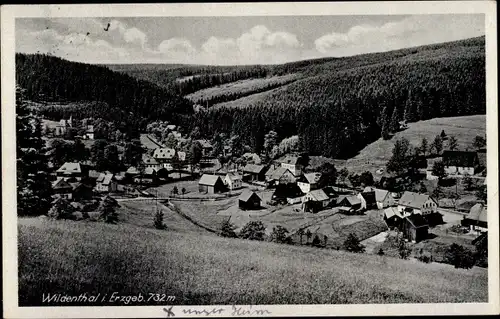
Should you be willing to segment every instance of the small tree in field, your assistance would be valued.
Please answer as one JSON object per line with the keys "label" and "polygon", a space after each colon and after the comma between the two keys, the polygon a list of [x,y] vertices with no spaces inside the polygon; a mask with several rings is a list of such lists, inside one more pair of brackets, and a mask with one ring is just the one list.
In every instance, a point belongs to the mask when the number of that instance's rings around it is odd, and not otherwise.
{"label": "small tree in field", "polygon": [[239,237],[244,238],[242,239],[257,240],[261,241],[264,240],[265,234],[265,229],[266,229],[264,225],[261,221],[249,221],[243,228],[240,232]]}
{"label": "small tree in field", "polygon": [[179,193],[177,186],[174,186],[172,190],[172,194],[174,195],[178,195]]}
{"label": "small tree in field", "polygon": [[401,238],[399,242],[398,248],[398,252],[401,259],[408,259],[408,258],[410,255],[411,251],[408,247],[403,239]]}
{"label": "small tree in field", "polygon": [[381,256],[385,255],[385,253],[383,249],[381,248],[380,247],[377,253],[377,255]]}
{"label": "small tree in field", "polygon": [[360,242],[358,238],[355,234],[351,233],[350,233],[345,241],[344,240],[343,246],[346,251],[358,253],[362,253],[366,250],[364,246],[360,244]]}
{"label": "small tree in field", "polygon": [[478,149],[482,148],[486,146],[486,139],[484,137],[480,136],[476,136],[474,142],[474,147],[476,147]]}
{"label": "small tree in field", "polygon": [[448,141],[448,146],[450,150],[456,150],[458,146],[458,142],[457,140],[454,136],[450,136],[450,137]]}
{"label": "small tree in field", "polygon": [[235,225],[231,223],[229,219],[222,223],[219,235],[222,237],[236,238],[238,237],[235,231],[236,227]]}
{"label": "small tree in field", "polygon": [[315,247],[321,247],[321,241],[318,235],[316,234],[313,239],[311,245]]}
{"label": "small tree in field", "polygon": [[99,207],[99,211],[101,214],[101,218],[107,223],[116,223],[118,220],[118,215],[116,212],[116,207],[118,207],[118,205],[117,201],[113,198],[109,196],[105,196],[102,200]]}
{"label": "small tree in field", "polygon": [[423,155],[425,156],[428,150],[428,142],[426,138],[424,137],[422,140],[421,145],[419,149],[419,150],[422,154]]}
{"label": "small tree in field", "polygon": [[166,225],[164,223],[164,214],[162,210],[160,209],[158,209],[155,214],[154,221],[154,227],[157,229],[165,229],[166,227]]}
{"label": "small tree in field", "polygon": [[438,135],[437,135],[432,143],[430,147],[434,152],[434,154],[438,155],[441,154],[443,147],[443,138]]}
{"label": "small tree in field", "polygon": [[53,204],[48,213],[48,216],[53,218],[60,219],[65,219],[69,217],[73,211],[73,207],[70,205],[69,201],[63,198],[58,198]]}
{"label": "small tree in field", "polygon": [[305,233],[303,229],[302,228],[297,231],[297,235],[299,235],[300,241],[301,246],[303,242],[303,237]]}
{"label": "small tree in field", "polygon": [[274,227],[273,226],[273,230],[271,234],[271,241],[278,243],[290,244],[291,242],[289,235],[288,237],[289,232],[286,228],[279,225]]}
{"label": "small tree in field", "polygon": [[312,237],[312,233],[308,228],[305,233],[307,239],[307,243],[309,242]]}
{"label": "small tree in field", "polygon": [[183,187],[181,191],[183,195],[185,195],[187,191],[186,192],[186,188]]}
{"label": "small tree in field", "polygon": [[446,177],[446,173],[444,165],[442,161],[436,161],[433,166],[432,171],[433,175],[436,176],[441,180]]}
{"label": "small tree in field", "polygon": [[466,248],[460,245],[453,243],[449,247],[445,254],[444,258],[446,262],[452,265],[456,268],[463,268],[468,269],[472,268],[475,262],[473,252]]}

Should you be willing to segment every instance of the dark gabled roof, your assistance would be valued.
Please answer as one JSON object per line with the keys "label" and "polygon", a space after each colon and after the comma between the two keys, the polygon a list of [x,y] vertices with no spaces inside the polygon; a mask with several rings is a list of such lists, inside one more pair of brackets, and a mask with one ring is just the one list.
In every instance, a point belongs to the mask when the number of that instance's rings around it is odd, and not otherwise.
{"label": "dark gabled roof", "polygon": [[269,177],[268,175],[268,179],[275,180],[279,180],[287,171],[291,173],[287,168],[279,167],[277,169],[273,170],[272,174]]}
{"label": "dark gabled roof", "polygon": [[412,214],[404,218],[415,228],[428,227],[428,223],[427,222],[423,217],[422,215],[418,214]]}
{"label": "dark gabled roof", "polygon": [[299,164],[299,156],[288,155],[283,158],[284,159],[279,160],[280,163],[290,164],[295,165]]}
{"label": "dark gabled roof", "polygon": [[329,199],[329,196],[321,189],[316,189],[318,190],[313,190],[309,192],[306,196],[310,197],[314,201],[324,201]]}
{"label": "dark gabled roof", "polygon": [[379,189],[372,187],[366,187],[363,192],[370,192],[374,191],[375,193],[375,197],[377,202],[383,202],[388,195],[390,195],[388,191],[387,190]]}
{"label": "dark gabled roof", "polygon": [[60,189],[58,190],[66,189],[71,190],[72,188],[72,186],[67,182],[64,179],[60,178],[53,182],[52,186],[54,190]]}
{"label": "dark gabled roof", "polygon": [[294,198],[299,197],[304,195],[304,194],[301,189],[296,185],[298,184],[279,184],[276,188],[273,194],[273,199],[274,197],[285,198]]}
{"label": "dark gabled roof", "polygon": [[443,164],[446,166],[469,167],[473,167],[477,163],[478,159],[476,152],[461,151],[450,151],[448,150],[443,152]]}
{"label": "dark gabled roof", "polygon": [[337,193],[333,187],[329,186],[325,187],[324,186],[323,190],[328,197],[331,198],[337,197]]}
{"label": "dark gabled roof", "polygon": [[265,166],[264,165],[248,164],[243,168],[243,170],[244,172],[260,174],[265,168]]}
{"label": "dark gabled roof", "polygon": [[302,175],[299,179],[299,181],[304,183],[315,184],[319,182],[321,180],[322,174],[318,172],[314,172],[312,173],[307,173]]}
{"label": "dark gabled roof", "polygon": [[468,216],[465,217],[468,219],[475,220],[485,222],[487,222],[487,209],[483,204],[479,203],[478,203],[471,208]]}
{"label": "dark gabled roof", "polygon": [[248,189],[245,189],[240,195],[238,199],[242,201],[247,202],[253,197],[255,196],[260,200],[261,200],[260,196],[258,196],[255,192]]}
{"label": "dark gabled roof", "polygon": [[481,232],[481,235],[473,240],[472,243],[474,245],[481,243],[483,241],[488,239],[488,234],[487,232],[483,232],[482,234]]}

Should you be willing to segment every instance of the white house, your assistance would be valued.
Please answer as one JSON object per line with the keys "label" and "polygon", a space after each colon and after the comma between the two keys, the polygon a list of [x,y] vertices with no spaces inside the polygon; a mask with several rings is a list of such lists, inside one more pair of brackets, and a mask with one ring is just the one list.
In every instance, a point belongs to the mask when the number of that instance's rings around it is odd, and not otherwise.
{"label": "white house", "polygon": [[153,154],[153,158],[158,161],[158,163],[162,164],[161,166],[165,168],[169,169],[166,164],[170,163],[174,157],[176,153],[174,149],[170,148],[159,148],[155,149]]}
{"label": "white house", "polygon": [[117,184],[113,174],[109,173],[101,173],[96,182],[96,191],[101,192],[113,192],[117,190]]}
{"label": "white house", "polygon": [[296,177],[302,175],[303,166],[299,163],[299,159],[301,159],[297,156],[287,155],[287,156],[278,162],[282,165],[280,166],[287,169]]}
{"label": "white house", "polygon": [[314,173],[308,173],[301,176],[297,179],[297,184],[305,194],[312,190],[319,189],[322,176],[322,174],[317,172],[316,172]]}
{"label": "white house", "polygon": [[445,168],[445,172],[449,175],[474,175],[475,170],[479,167],[479,161],[478,156],[476,152],[460,151],[443,151],[443,163]]}
{"label": "white house", "polygon": [[412,213],[421,214],[425,214],[430,213],[437,212],[437,202],[433,198],[428,195],[405,191],[399,200],[398,205],[398,211],[405,217],[411,215]]}
{"label": "white house", "polygon": [[392,195],[389,191],[376,188],[372,187],[366,187],[363,192],[375,192],[375,196],[378,209],[382,209],[395,205],[395,201]]}
{"label": "white house", "polygon": [[478,203],[471,208],[469,214],[465,216],[463,222],[462,220],[462,225],[470,227],[470,231],[483,232],[487,232],[487,207],[480,203]]}
{"label": "white house", "polygon": [[242,187],[242,179],[240,175],[232,173],[227,173],[223,181],[224,181],[224,185],[225,183],[229,189],[229,190],[233,190],[238,189]]}
{"label": "white house", "polygon": [[155,170],[156,171],[163,167],[162,166],[155,158],[144,156],[143,159],[143,161],[145,168],[151,168]]}
{"label": "white house", "polygon": [[309,192],[303,197],[302,202],[302,209],[305,211],[309,211],[315,213],[322,210],[328,206],[332,202],[333,198],[329,196],[321,189],[317,189]]}

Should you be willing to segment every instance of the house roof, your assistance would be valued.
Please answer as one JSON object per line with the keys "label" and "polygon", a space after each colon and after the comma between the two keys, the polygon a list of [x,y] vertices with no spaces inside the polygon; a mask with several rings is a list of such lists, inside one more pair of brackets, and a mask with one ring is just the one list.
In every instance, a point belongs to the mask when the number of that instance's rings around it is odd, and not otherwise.
{"label": "house roof", "polygon": [[310,184],[315,184],[319,182],[322,176],[322,174],[318,172],[312,172],[314,173],[310,173],[304,174],[302,178],[301,177],[301,181],[306,182]]}
{"label": "house roof", "polygon": [[202,147],[203,148],[212,148],[212,146],[210,142],[206,140],[202,139],[200,140],[198,140],[198,141]]}
{"label": "house roof", "polygon": [[200,178],[199,183],[200,185],[204,185],[213,186],[217,183],[218,179],[220,182],[220,176],[207,174],[205,174]]}
{"label": "house roof", "polygon": [[343,202],[341,201],[346,200],[348,201],[350,205],[356,205],[361,204],[361,200],[356,196],[354,195],[351,195],[347,196],[343,196],[338,199],[338,203]]}
{"label": "house roof", "polygon": [[175,130],[176,129],[176,125],[168,125],[166,126],[168,130]]}
{"label": "house roof", "polygon": [[175,155],[175,150],[170,148],[158,148],[156,149],[155,149],[153,154],[153,158],[160,159],[172,159]]}
{"label": "house roof", "polygon": [[72,186],[62,178],[60,178],[58,179],[52,183],[52,188],[56,190],[57,188],[58,190],[65,189],[72,189]]}
{"label": "house roof", "polygon": [[304,194],[301,189],[296,185],[298,184],[281,184],[276,187],[276,188],[272,196],[273,198],[277,197],[284,198],[294,198],[303,196]]}
{"label": "house roof", "polygon": [[90,178],[94,178],[97,179],[100,175],[102,173],[96,170],[89,170],[88,175]]}
{"label": "house roof", "polygon": [[329,199],[329,197],[322,189],[318,189],[316,190],[310,191],[307,195],[313,199],[315,201],[324,201]]}
{"label": "house roof", "polygon": [[389,207],[385,209],[384,210],[384,215],[385,215],[387,219],[392,217],[395,216],[396,216],[402,219],[403,217],[399,212],[397,208],[395,207]]}
{"label": "house roof", "polygon": [[377,202],[383,202],[389,194],[389,191],[372,187],[367,187],[362,191],[365,192],[375,192],[375,198]]}
{"label": "house roof", "polygon": [[268,178],[272,180],[278,180],[288,171],[290,171],[287,168],[279,167],[276,169],[274,169],[272,173]]}
{"label": "house roof", "polygon": [[261,159],[258,154],[254,153],[245,153],[241,156],[244,158],[248,161],[253,161],[253,163],[257,164],[261,164]]}
{"label": "house roof", "polygon": [[265,168],[265,166],[264,165],[248,164],[243,168],[244,173],[245,172],[254,173],[258,174],[262,173],[262,172]]}
{"label": "house roof", "polygon": [[126,174],[138,174],[140,173],[138,169],[136,167],[132,166],[127,169]]}
{"label": "house roof", "polygon": [[284,159],[279,160],[280,163],[296,165],[298,164],[299,158],[300,157],[292,155],[288,155],[283,158]]}
{"label": "house roof", "polygon": [[248,189],[245,189],[240,195],[238,199],[242,201],[246,202],[252,198],[254,196],[256,196],[260,199],[258,200],[262,200],[255,192]]}
{"label": "house roof", "polygon": [[66,162],[55,172],[60,173],[78,174],[83,172],[83,169],[81,164],[80,163],[72,162]]}
{"label": "house roof", "polygon": [[373,191],[369,192],[364,192],[360,193],[363,198],[366,202],[368,204],[375,204],[376,202],[376,193]]}
{"label": "house roof", "polygon": [[476,152],[460,151],[452,151],[448,150],[443,152],[443,164],[446,166],[469,167],[474,167],[478,160],[477,154]]}
{"label": "house roof", "polygon": [[405,191],[399,200],[399,204],[401,205],[410,207],[420,209],[423,207],[424,203],[430,199],[433,200],[429,195],[416,193],[415,192]]}
{"label": "house roof", "polygon": [[86,131],[86,133],[94,133],[94,125],[88,125]]}
{"label": "house roof", "polygon": [[412,214],[404,218],[415,228],[428,227],[428,224],[421,214]]}
{"label": "house roof", "polygon": [[226,178],[232,181],[239,180],[243,179],[242,178],[240,175],[233,173],[227,173],[226,176]]}
{"label": "house roof", "polygon": [[323,190],[328,197],[330,198],[337,197],[337,193],[333,187],[329,186],[325,187],[324,186]]}
{"label": "house roof", "polygon": [[467,218],[470,219],[485,222],[487,222],[487,209],[483,204],[479,203],[475,205],[471,208],[471,209]]}
{"label": "house roof", "polygon": [[111,174],[101,173],[97,180],[97,182],[102,184],[105,185],[109,185],[111,181],[113,178],[113,174]]}
{"label": "house roof", "polygon": [[153,175],[157,172],[156,171],[155,169],[151,167],[147,167],[146,169],[145,167],[144,174],[145,175]]}
{"label": "house roof", "polygon": [[143,160],[144,164],[149,165],[158,165],[159,163],[155,158],[149,157],[145,157]]}

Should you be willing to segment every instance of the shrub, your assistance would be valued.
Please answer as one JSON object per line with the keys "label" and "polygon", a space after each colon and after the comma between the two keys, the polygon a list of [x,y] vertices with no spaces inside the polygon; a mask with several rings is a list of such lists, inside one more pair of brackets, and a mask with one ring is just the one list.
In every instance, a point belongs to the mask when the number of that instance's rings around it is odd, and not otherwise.
{"label": "shrub", "polygon": [[419,261],[426,263],[428,263],[432,262],[432,254],[429,252],[422,249],[420,249],[420,250],[416,257]]}
{"label": "shrub", "polygon": [[57,219],[70,219],[74,209],[71,205],[69,201],[63,198],[59,198],[54,201],[52,206],[48,212],[48,216]]}
{"label": "shrub", "polygon": [[363,253],[365,250],[365,246],[361,245],[359,240],[355,234],[351,233],[350,233],[345,241],[344,240],[343,246],[346,251],[358,253]]}
{"label": "shrub", "polygon": [[164,214],[162,210],[160,209],[158,209],[155,214],[154,221],[154,227],[157,229],[165,229],[166,227],[163,220],[164,220]]}
{"label": "shrub", "polygon": [[242,239],[257,240],[264,240],[265,234],[265,229],[266,229],[264,225],[261,221],[250,221],[244,226],[240,232],[239,237],[244,238]]}
{"label": "shrub", "polygon": [[401,259],[408,259],[411,253],[411,251],[403,239],[402,239],[399,241],[398,252]]}
{"label": "shrub", "polygon": [[447,263],[455,266],[455,268],[463,268],[468,269],[472,268],[475,262],[473,252],[466,248],[460,245],[454,243],[450,245],[444,256],[444,261]]}
{"label": "shrub", "polygon": [[381,256],[385,255],[385,253],[383,249],[381,248],[380,248],[377,253],[377,255]]}
{"label": "shrub", "polygon": [[116,212],[116,208],[118,204],[116,200],[109,196],[105,196],[102,200],[99,207],[100,217],[100,219],[104,220],[107,223],[116,223],[118,220],[118,215]]}
{"label": "shrub", "polygon": [[274,227],[270,237],[270,240],[277,243],[290,244],[291,244],[291,238],[288,236],[289,232],[286,228],[279,225]]}
{"label": "shrub", "polygon": [[236,238],[238,237],[235,231],[234,231],[236,227],[234,224],[230,223],[229,219],[222,223],[219,235],[223,237]]}

